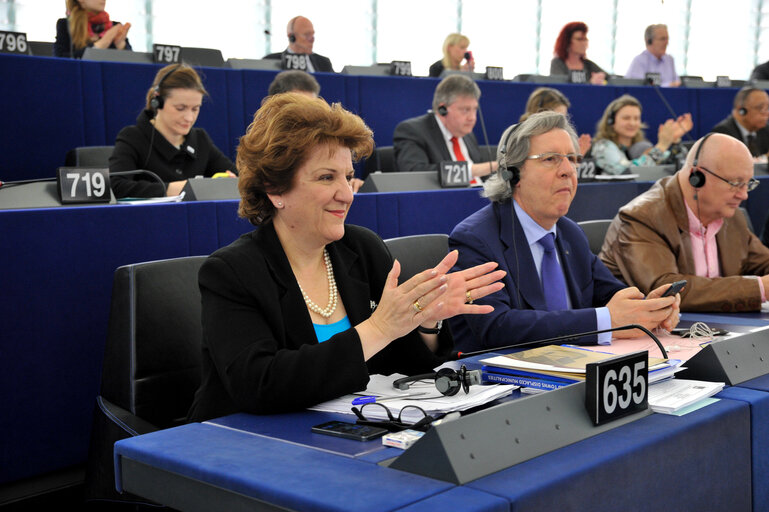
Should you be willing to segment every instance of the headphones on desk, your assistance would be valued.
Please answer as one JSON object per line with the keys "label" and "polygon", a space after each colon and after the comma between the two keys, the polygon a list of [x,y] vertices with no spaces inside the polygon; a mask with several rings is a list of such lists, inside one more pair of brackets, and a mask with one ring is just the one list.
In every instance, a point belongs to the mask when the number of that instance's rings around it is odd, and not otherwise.
{"label": "headphones on desk", "polygon": [[689,182],[692,187],[696,189],[702,188],[705,184],[706,180],[705,174],[701,171],[697,169],[699,156],[705,143],[708,138],[713,133],[708,133],[702,140],[699,145],[695,154],[692,164],[692,169],[689,176]]}
{"label": "headphones on desk", "polygon": [[153,89],[153,96],[150,102],[150,106],[156,116],[157,110],[162,109],[164,105],[164,98],[161,94],[161,87],[165,80],[182,66],[181,62],[167,72],[158,82]]}
{"label": "headphones on desk", "polygon": [[448,368],[442,368],[437,372],[417,375],[398,379],[393,382],[393,388],[401,390],[408,390],[412,383],[421,380],[430,379],[434,379],[436,389],[444,396],[453,396],[457,394],[461,388],[465,393],[469,393],[469,386],[481,383],[481,370],[467,370],[466,366],[462,365],[459,371]]}

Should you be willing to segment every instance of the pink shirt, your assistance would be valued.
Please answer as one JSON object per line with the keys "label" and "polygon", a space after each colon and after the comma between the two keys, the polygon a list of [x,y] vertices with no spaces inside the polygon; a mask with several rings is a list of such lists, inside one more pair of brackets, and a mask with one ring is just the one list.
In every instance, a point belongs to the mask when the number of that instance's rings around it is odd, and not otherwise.
{"label": "pink shirt", "polygon": [[[709,278],[720,277],[721,275],[719,267],[717,242],[715,237],[723,225],[723,219],[718,219],[710,223],[707,227],[703,227],[698,219],[694,214],[687,204],[685,204],[689,222],[689,230],[696,275]],[[765,294],[762,280],[755,276],[751,277],[756,277],[760,290],[762,303],[767,300]]]}

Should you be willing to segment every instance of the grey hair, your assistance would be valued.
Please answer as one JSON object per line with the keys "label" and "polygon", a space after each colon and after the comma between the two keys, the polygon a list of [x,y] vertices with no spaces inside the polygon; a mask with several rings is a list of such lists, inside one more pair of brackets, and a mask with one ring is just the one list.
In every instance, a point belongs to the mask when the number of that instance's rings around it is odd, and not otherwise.
{"label": "grey hair", "polygon": [[[497,159],[500,169],[514,167],[521,169],[525,162],[530,150],[530,139],[535,136],[543,134],[555,129],[564,129],[572,140],[575,152],[579,152],[578,138],[575,130],[567,117],[562,114],[552,111],[544,111],[533,114],[521,123],[512,125],[506,129],[501,138],[497,150]],[[494,202],[502,202],[512,197],[513,191],[508,181],[502,178],[499,171],[490,177],[484,184],[483,196]],[[515,127],[515,133],[510,133]]]}
{"label": "grey hair", "polygon": [[470,78],[464,75],[458,74],[453,74],[444,78],[438,85],[435,90],[432,105],[432,109],[437,112],[440,105],[450,105],[458,96],[467,96],[479,100],[481,95],[481,91],[475,82]]}
{"label": "grey hair", "polygon": [[647,46],[651,44],[653,40],[654,31],[659,28],[663,28],[667,30],[667,24],[653,24],[646,27],[644,34],[644,38]]}

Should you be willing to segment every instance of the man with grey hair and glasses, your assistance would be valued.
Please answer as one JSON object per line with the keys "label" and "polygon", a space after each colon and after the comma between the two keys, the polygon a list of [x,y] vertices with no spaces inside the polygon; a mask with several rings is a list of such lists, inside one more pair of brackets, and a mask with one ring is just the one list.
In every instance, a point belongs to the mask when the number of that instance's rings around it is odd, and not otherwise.
{"label": "man with grey hair and glasses", "polygon": [[[556,112],[541,112],[510,128],[503,134],[498,151],[499,171],[484,183],[484,195],[490,200],[489,204],[463,221],[452,231],[449,242],[450,249],[459,249],[457,268],[469,268],[481,261],[496,261],[505,272],[504,289],[476,302],[494,306],[494,311],[477,320],[466,316],[452,319],[451,326],[457,349],[466,352],[639,323],[649,329],[660,327],[671,329],[677,325],[679,296],[660,297],[667,286],[661,286],[648,295],[647,300],[638,289],[625,287],[590,250],[586,235],[576,223],[565,217],[577,188],[576,166],[580,160],[577,135],[566,117]],[[638,336],[639,331],[618,331],[613,337]],[[612,333],[598,335],[598,343],[610,344]],[[596,338],[586,338],[577,341],[595,344]]]}
{"label": "man with grey hair and glasses", "polygon": [[643,292],[667,282],[685,279],[688,283],[682,294],[681,309],[685,311],[711,311],[716,312],[759,311],[769,289],[769,250],[751,231],[739,206],[760,183],[753,177],[753,162],[750,152],[742,142],[725,134],[711,133],[697,141],[690,151],[684,167],[672,176],[661,179],[648,190],[620,209],[609,228],[601,252],[601,258],[614,275],[637,287]]}
{"label": "man with grey hair and glasses", "polygon": [[481,93],[476,83],[467,76],[456,74],[444,78],[438,85],[434,93],[431,111],[421,116],[405,120],[396,126],[393,137],[395,163],[397,171],[438,171],[439,163],[445,161],[467,161],[469,170],[474,178],[486,176],[495,170],[497,163],[488,155],[482,154],[476,138],[472,132],[477,120],[478,103]]}

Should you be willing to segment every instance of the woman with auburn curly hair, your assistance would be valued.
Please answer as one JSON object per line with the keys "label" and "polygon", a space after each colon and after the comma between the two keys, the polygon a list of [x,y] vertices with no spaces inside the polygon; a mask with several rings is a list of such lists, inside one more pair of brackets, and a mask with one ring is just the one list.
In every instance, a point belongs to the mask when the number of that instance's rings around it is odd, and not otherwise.
{"label": "woman with auburn curly hair", "polygon": [[[586,53],[588,46],[588,40],[587,36],[588,28],[584,22],[570,22],[563,27],[556,40],[554,51],[554,57],[551,62],[550,75],[570,75],[573,82],[597,84],[605,84],[606,74],[598,65],[586,58]],[[574,71],[583,73],[572,73]]]}
{"label": "woman with auburn curly hair", "polygon": [[195,422],[240,411],[260,414],[299,410],[327,400],[365,389],[371,373],[412,375],[429,371],[440,363],[453,347],[449,332],[441,328],[441,321],[453,315],[487,313],[492,309],[472,304],[472,300],[500,290],[502,274],[492,262],[459,272],[449,273],[458,256],[453,251],[437,265],[398,285],[400,264],[393,261],[383,241],[373,231],[344,223],[354,197],[350,184],[354,171],[352,161],[369,155],[373,147],[372,132],[359,117],[324,100],[287,92],[266,98],[240,142],[237,158],[241,199],[239,214],[260,228],[212,254],[201,267],[199,278],[202,300],[203,354],[203,377],[188,418]]}

